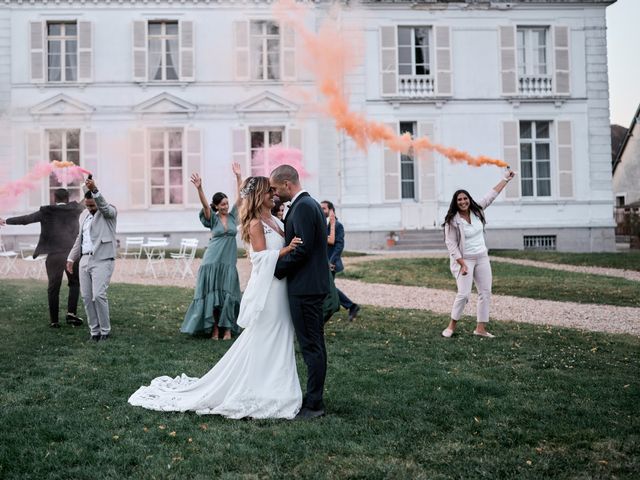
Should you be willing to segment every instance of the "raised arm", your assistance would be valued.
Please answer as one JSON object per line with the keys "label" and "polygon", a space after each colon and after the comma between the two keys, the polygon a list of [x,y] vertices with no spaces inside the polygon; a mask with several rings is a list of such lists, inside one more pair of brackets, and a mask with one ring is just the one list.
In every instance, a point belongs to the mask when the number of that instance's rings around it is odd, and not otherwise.
{"label": "raised arm", "polygon": [[91,191],[97,207],[102,214],[106,218],[115,218],[117,215],[117,210],[113,205],[109,204],[99,191],[97,186],[95,182],[91,176],[91,178],[86,178],[85,185],[88,190]]}
{"label": "raised arm", "polygon": [[336,240],[336,222],[335,213],[332,209],[329,212],[329,232],[327,240],[329,246],[333,246],[335,244]]}
{"label": "raised arm", "polygon": [[199,198],[203,208],[203,212],[204,216],[207,221],[211,220],[211,208],[209,204],[202,188],[202,180],[198,173],[193,173],[190,180],[197,190]]}
{"label": "raised arm", "polygon": [[506,186],[508,182],[512,180],[515,176],[517,174],[513,170],[509,169],[508,168],[504,175],[503,179],[502,179],[492,188],[498,193],[500,193]]}
{"label": "raised arm", "polygon": [[236,208],[239,208],[241,203],[242,203],[242,199],[240,193],[241,187],[243,180],[242,181],[241,167],[238,162],[232,162],[232,170],[236,178],[237,187],[235,204]]}
{"label": "raised arm", "polygon": [[4,226],[5,224],[12,225],[25,225],[40,222],[42,217],[41,213],[38,209],[38,211],[27,215],[21,216],[12,217],[5,219],[0,218],[0,226]]}

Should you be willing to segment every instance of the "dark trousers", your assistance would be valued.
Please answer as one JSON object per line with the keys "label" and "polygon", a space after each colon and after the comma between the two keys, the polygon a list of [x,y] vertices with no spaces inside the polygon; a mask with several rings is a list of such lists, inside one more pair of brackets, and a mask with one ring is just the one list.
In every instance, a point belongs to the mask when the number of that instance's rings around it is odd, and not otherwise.
{"label": "dark trousers", "polygon": [[63,275],[66,273],[68,280],[69,291],[67,312],[77,314],[77,305],[79,297],[80,289],[78,269],[78,262],[74,262],[73,274],[69,274],[66,270],[67,253],[52,253],[47,255],[45,263],[48,280],[48,299],[50,318],[50,322],[54,323],[58,323],[59,302],[59,296]]}
{"label": "dark trousers", "polygon": [[315,410],[324,408],[323,395],[327,364],[327,357],[324,338],[324,326],[322,310],[323,301],[326,295],[289,295],[289,301],[293,324],[307,370],[307,388],[302,407],[310,408]]}
{"label": "dark trousers", "polygon": [[[355,305],[354,302],[349,299],[341,290],[336,287],[337,292],[338,294],[340,305],[345,308],[349,310]],[[335,278],[336,272],[334,271],[331,272],[335,280]]]}

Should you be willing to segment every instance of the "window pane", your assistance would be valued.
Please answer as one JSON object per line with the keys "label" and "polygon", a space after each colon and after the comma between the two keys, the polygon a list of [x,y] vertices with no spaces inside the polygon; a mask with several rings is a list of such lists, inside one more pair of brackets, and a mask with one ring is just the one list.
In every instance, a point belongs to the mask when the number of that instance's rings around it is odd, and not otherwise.
{"label": "window pane", "polygon": [[532,158],[532,145],[528,143],[521,143],[520,148],[520,156],[521,160],[531,160]]}
{"label": "window pane", "polygon": [[269,134],[269,142],[270,146],[276,145],[282,143],[282,131],[270,131]]}
{"label": "window pane", "polygon": [[149,22],[148,27],[149,35],[157,35],[161,34],[161,23],[155,22]]}
{"label": "window pane", "polygon": [[62,148],[62,132],[60,131],[49,131],[49,148],[52,149],[58,149],[58,150]]}
{"label": "window pane", "polygon": [[415,130],[415,123],[413,122],[400,122],[399,129],[401,134],[408,133],[412,135],[413,137]]}
{"label": "window pane", "polygon": [[402,196],[403,199],[413,199],[415,198],[414,187],[414,183],[412,182],[402,182],[401,186]]}
{"label": "window pane", "polygon": [[169,172],[169,184],[172,186],[178,186],[182,185],[183,178],[182,177],[182,169],[171,169]]}
{"label": "window pane", "polygon": [[182,132],[176,131],[172,132],[169,132],[169,148],[173,150],[176,149],[181,149],[182,147]]}
{"label": "window pane", "polygon": [[272,35],[279,35],[279,25],[275,22],[266,22],[267,28],[267,34]]}
{"label": "window pane", "polygon": [[55,55],[55,54],[59,55],[61,52],[61,42],[58,40],[49,40],[48,43],[48,51],[49,55]]}
{"label": "window pane", "polygon": [[178,33],[178,23],[176,22],[172,22],[170,23],[166,23],[166,33],[169,35],[177,35]]}
{"label": "window pane", "polygon": [[532,162],[521,162],[521,166],[522,172],[521,174],[522,178],[532,178],[533,174],[533,167]]}
{"label": "window pane", "polygon": [[160,186],[164,185],[164,171],[161,169],[152,169],[151,172],[151,185],[154,186]]}
{"label": "window pane", "polygon": [[536,165],[536,174],[539,179],[549,179],[550,177],[550,162],[537,162]]}
{"label": "window pane", "polygon": [[177,72],[179,60],[178,59],[178,43],[177,39],[166,40],[166,58],[165,62],[166,66],[166,80],[177,80],[178,76]]}
{"label": "window pane", "polygon": [[532,180],[524,179],[523,177],[522,182],[522,196],[533,196],[533,182]]}
{"label": "window pane", "polygon": [[263,65],[264,61],[263,54],[263,43],[262,39],[258,37],[259,38],[252,38],[251,43],[251,60],[250,58],[252,73],[252,79],[258,80],[262,80],[264,76],[264,70]]}
{"label": "window pane", "polygon": [[182,165],[182,152],[180,151],[170,151],[169,154],[169,163],[170,167],[181,167]]}
{"label": "window pane", "polygon": [[150,140],[151,148],[154,149],[163,148],[164,146],[163,136],[163,132],[157,131],[153,131],[150,135]]}
{"label": "window pane", "polygon": [[539,160],[549,160],[550,158],[550,145],[545,143],[540,143],[536,144],[536,158]]}
{"label": "window pane", "polygon": [[537,38],[538,46],[542,47],[546,46],[546,30],[539,30],[535,33],[537,34]]}
{"label": "window pane", "polygon": [[536,138],[549,138],[549,122],[536,122]]}
{"label": "window pane", "polygon": [[520,123],[520,137],[523,138],[531,138],[532,130],[532,122],[528,122],[522,121]]}
{"label": "window pane", "polygon": [[164,155],[162,151],[152,151],[151,154],[151,166],[156,168],[160,167],[160,168],[164,166]]}
{"label": "window pane", "polygon": [[267,78],[271,80],[278,80],[280,77],[280,75],[279,52],[275,52],[267,54],[268,63]]}
{"label": "window pane", "polygon": [[415,63],[418,64],[428,64],[429,60],[428,47],[424,46],[425,47],[416,47],[415,52]]}
{"label": "window pane", "polygon": [[429,28],[427,27],[417,27],[414,29],[415,35],[415,45],[418,46],[428,46],[428,40]]}
{"label": "window pane", "polygon": [[401,45],[411,45],[411,31],[412,29],[408,27],[399,27],[398,30],[398,44]]}
{"label": "window pane", "polygon": [[251,34],[256,35],[261,35],[263,31],[264,21],[253,21],[250,26]]}
{"label": "window pane", "polygon": [[256,149],[263,148],[264,144],[264,132],[260,131],[261,132],[251,132],[250,136],[251,138],[251,147],[252,149]]}
{"label": "window pane", "polygon": [[170,204],[179,204],[183,203],[183,191],[182,187],[176,187],[170,189]]}
{"label": "window pane", "polygon": [[75,165],[79,165],[80,163],[79,153],[76,149],[72,151],[68,151],[67,154],[67,161],[69,161],[75,164]]}
{"label": "window pane", "polygon": [[413,180],[414,178],[414,167],[413,162],[409,161],[402,161],[401,164],[401,176],[402,180]]}
{"label": "window pane", "polygon": [[65,24],[65,34],[69,36],[76,36],[77,34],[77,25],[74,23],[69,23]]}
{"label": "window pane", "polygon": [[65,43],[65,51],[67,56],[72,53],[75,57],[75,55],[77,51],[77,41],[75,40],[66,40]]}
{"label": "window pane", "polygon": [[58,188],[62,186],[62,183],[58,181],[58,180],[56,176],[57,175],[51,174],[49,179],[50,187],[54,188]]}
{"label": "window pane", "polygon": [[398,50],[398,60],[400,64],[411,64],[412,57],[411,56],[411,47],[406,46],[408,47],[400,47]]}
{"label": "window pane", "polygon": [[399,64],[398,73],[401,75],[412,75],[413,73],[412,66],[409,62],[409,64]]}
{"label": "window pane", "polygon": [[151,191],[151,200],[152,204],[164,204],[164,189],[162,188],[152,188]]}
{"label": "window pane", "polygon": [[537,183],[537,195],[540,196],[550,196],[551,194],[551,184],[550,180],[538,180]]}
{"label": "window pane", "polygon": [[61,161],[62,159],[62,152],[59,150],[50,150],[49,153],[49,161]]}
{"label": "window pane", "polygon": [[59,23],[49,23],[47,27],[48,27],[48,35],[55,35],[57,36],[61,34],[61,24]]}
{"label": "window pane", "polygon": [[80,131],[78,130],[71,130],[67,131],[67,148],[70,149],[79,149],[79,141]]}

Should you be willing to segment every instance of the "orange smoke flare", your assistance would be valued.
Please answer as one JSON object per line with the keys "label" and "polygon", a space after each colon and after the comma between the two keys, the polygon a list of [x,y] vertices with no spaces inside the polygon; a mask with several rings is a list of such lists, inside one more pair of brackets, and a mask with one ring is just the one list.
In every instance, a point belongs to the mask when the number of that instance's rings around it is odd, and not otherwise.
{"label": "orange smoke flare", "polygon": [[[346,72],[357,63],[359,46],[362,40],[360,36],[353,34],[347,36],[336,20],[325,20],[317,33],[311,31],[304,25],[304,16],[308,8],[298,4],[293,0],[278,0],[273,7],[274,14],[281,24],[291,26],[302,40],[304,51],[302,56],[304,64],[315,77],[317,86],[326,99],[326,104],[321,106],[321,111],[334,119],[337,129],[345,132],[364,151],[370,143],[384,143],[388,148],[401,153],[411,152],[418,155],[426,150],[438,152],[453,162],[464,162],[472,166],[492,164],[503,168],[509,165],[504,161],[486,156],[475,156],[463,151],[431,142],[427,137],[412,138],[409,134],[398,135],[389,126],[382,123],[369,120],[363,115],[350,110],[344,84]],[[332,7],[330,16],[335,17],[340,15],[339,7]]]}

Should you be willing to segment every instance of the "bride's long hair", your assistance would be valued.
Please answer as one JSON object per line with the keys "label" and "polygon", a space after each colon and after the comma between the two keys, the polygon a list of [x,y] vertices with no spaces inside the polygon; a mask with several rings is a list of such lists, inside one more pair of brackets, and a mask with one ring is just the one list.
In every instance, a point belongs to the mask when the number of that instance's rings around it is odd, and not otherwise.
{"label": "bride's long hair", "polygon": [[264,195],[270,191],[270,182],[268,178],[263,176],[256,176],[254,177],[248,177],[243,183],[240,190],[242,201],[240,208],[240,220],[241,238],[246,244],[250,244],[249,232],[250,222],[254,219],[260,219],[260,216],[264,201]]}

